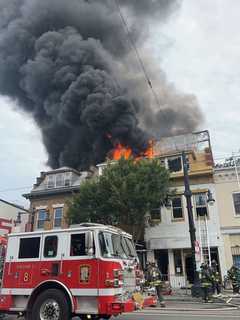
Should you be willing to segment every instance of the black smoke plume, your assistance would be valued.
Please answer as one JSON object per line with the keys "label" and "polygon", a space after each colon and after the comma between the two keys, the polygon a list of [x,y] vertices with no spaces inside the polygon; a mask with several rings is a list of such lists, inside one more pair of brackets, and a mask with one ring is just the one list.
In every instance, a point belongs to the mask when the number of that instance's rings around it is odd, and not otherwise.
{"label": "black smoke plume", "polygon": [[150,19],[163,22],[179,4],[177,0],[0,0],[0,93],[16,100],[18,107],[31,115],[41,130],[43,142],[48,153],[48,164],[53,168],[65,165],[86,170],[89,166],[104,160],[107,154],[113,147],[114,142],[118,141],[130,145],[136,153],[145,149],[150,136],[169,135],[193,130],[201,117],[194,99],[178,94],[174,88],[169,88],[163,77],[157,85],[159,90],[160,106],[156,106],[149,93],[141,71],[132,66],[131,47],[124,31],[117,9],[117,3],[121,6],[123,13],[129,16],[131,37],[139,47],[146,37],[145,27]]}

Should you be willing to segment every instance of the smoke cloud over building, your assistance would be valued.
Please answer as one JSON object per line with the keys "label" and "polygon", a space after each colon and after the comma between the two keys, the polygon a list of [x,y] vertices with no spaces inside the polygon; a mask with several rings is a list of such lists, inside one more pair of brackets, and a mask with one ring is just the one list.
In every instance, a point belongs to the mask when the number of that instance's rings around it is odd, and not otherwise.
{"label": "smoke cloud over building", "polygon": [[[146,38],[145,25],[152,19],[163,23],[179,5],[178,0],[54,0],[0,0],[0,93],[15,99],[19,108],[32,116],[41,131],[43,141],[49,157],[48,164],[53,168],[65,165],[85,170],[91,165],[103,161],[116,142],[127,144],[137,153],[146,149],[149,138],[193,131],[202,119],[195,97],[178,93],[174,87],[168,84],[164,76],[153,81],[159,98],[159,104],[156,104],[140,69],[132,64],[134,57],[117,9],[117,2],[129,19],[131,37],[140,49]],[[154,69],[150,56],[144,61]]]}

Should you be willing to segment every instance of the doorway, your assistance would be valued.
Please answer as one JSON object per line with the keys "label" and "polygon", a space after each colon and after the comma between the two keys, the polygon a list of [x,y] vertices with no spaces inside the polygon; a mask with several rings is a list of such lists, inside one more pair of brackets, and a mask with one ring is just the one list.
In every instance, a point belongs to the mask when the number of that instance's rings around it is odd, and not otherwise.
{"label": "doorway", "polygon": [[185,259],[185,270],[187,278],[187,281],[192,284],[194,281],[194,272],[192,256],[191,255],[187,255]]}
{"label": "doorway", "polygon": [[155,261],[156,259],[160,272],[161,270],[162,275],[167,276],[168,276],[169,266],[168,250],[155,250],[154,252],[155,256]]}

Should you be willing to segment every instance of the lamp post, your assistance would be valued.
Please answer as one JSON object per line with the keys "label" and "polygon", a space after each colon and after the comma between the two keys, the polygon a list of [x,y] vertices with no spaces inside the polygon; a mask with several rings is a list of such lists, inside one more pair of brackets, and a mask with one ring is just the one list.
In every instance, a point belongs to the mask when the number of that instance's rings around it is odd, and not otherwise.
{"label": "lamp post", "polygon": [[[188,171],[189,169],[189,164],[186,157],[186,154],[183,150],[182,155],[183,164],[184,182],[185,189],[184,194],[186,199],[189,225],[189,229],[191,246],[192,259],[194,275],[194,280],[192,288],[192,295],[193,297],[197,297],[201,296],[201,290],[200,283],[199,274],[197,270],[196,259],[196,252],[195,248],[196,244],[196,229],[195,227],[192,206],[192,193],[190,187]],[[207,193],[207,202],[209,205],[213,205],[215,201],[210,190],[208,190]]]}
{"label": "lamp post", "polygon": [[201,291],[200,284],[199,275],[197,271],[196,260],[196,254],[195,250],[196,240],[196,230],[194,222],[192,206],[192,193],[190,189],[189,177],[188,172],[188,164],[185,152],[182,152],[183,167],[184,179],[184,184],[185,188],[184,195],[186,199],[187,204],[187,208],[189,225],[189,229],[191,245],[191,250],[193,269],[194,275],[194,279],[192,289],[192,296],[197,297],[201,296]]}

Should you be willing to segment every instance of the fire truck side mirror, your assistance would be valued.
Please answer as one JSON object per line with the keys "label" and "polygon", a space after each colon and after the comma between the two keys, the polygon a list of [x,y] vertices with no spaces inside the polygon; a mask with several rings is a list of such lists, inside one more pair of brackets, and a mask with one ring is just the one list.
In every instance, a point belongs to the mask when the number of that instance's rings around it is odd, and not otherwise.
{"label": "fire truck side mirror", "polygon": [[87,233],[86,231],[85,243],[86,253],[88,256],[92,256],[94,253],[94,242],[93,233],[92,231],[88,231]]}

